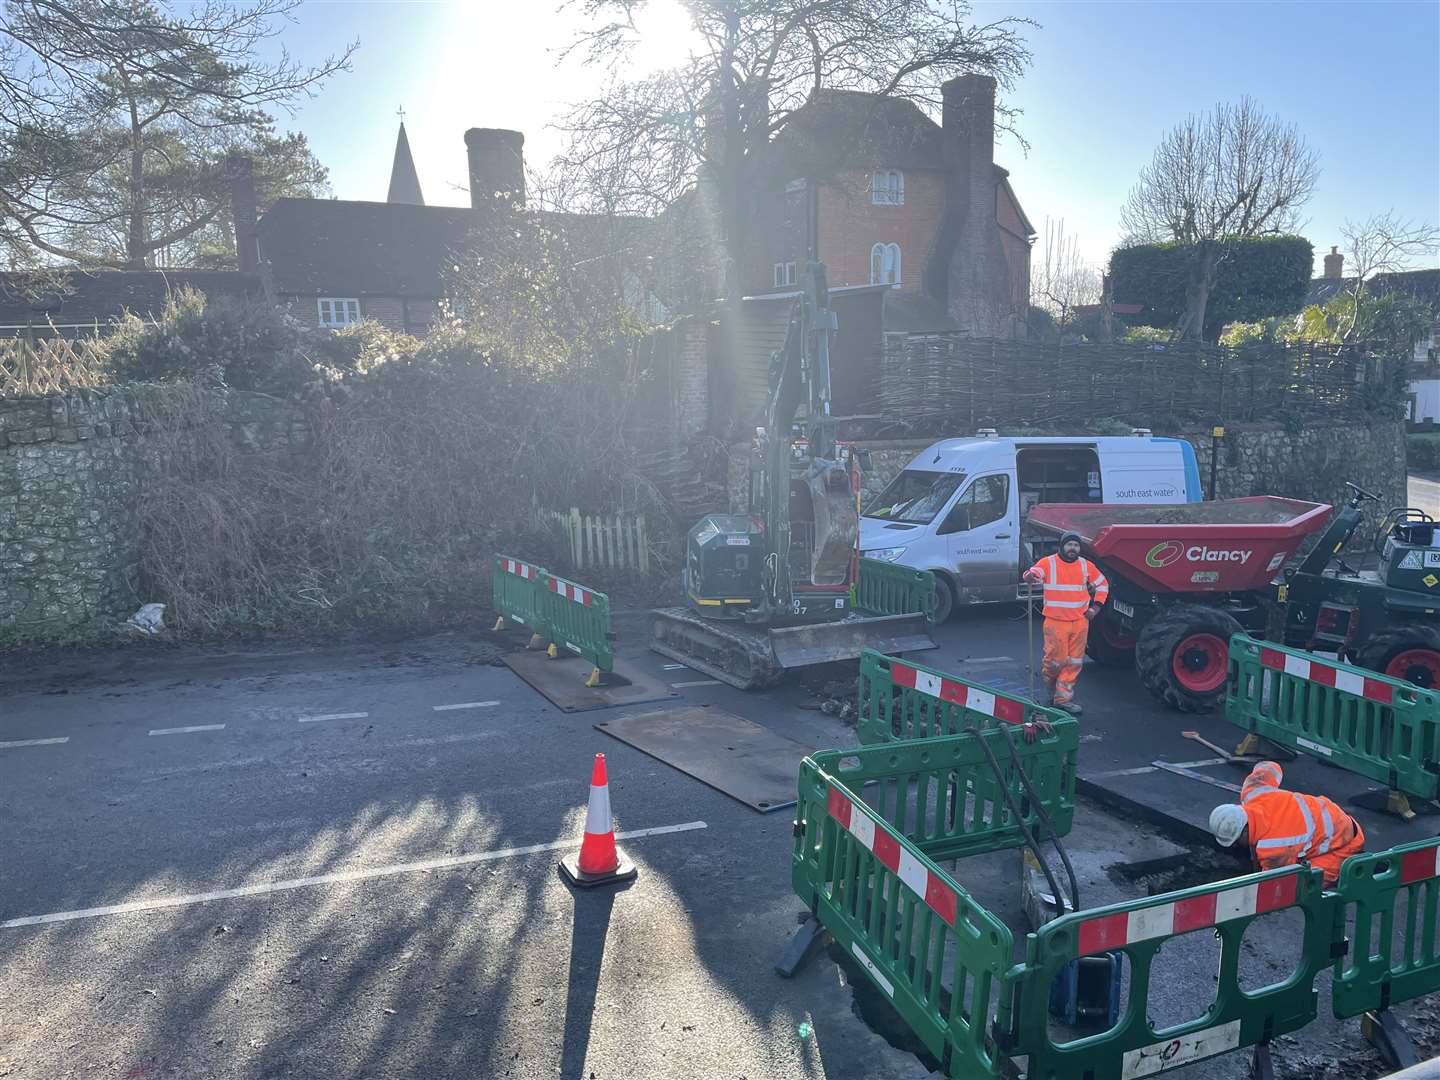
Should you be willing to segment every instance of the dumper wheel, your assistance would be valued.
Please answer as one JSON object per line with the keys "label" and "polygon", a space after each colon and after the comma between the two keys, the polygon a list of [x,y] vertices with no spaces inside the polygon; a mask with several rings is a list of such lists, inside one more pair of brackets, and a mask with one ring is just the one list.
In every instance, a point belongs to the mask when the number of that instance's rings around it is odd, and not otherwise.
{"label": "dumper wheel", "polygon": [[1103,612],[1091,623],[1087,636],[1086,653],[1099,664],[1110,666],[1133,665],[1137,640],[1136,636],[1120,624],[1118,620]]}
{"label": "dumper wheel", "polygon": [[1374,635],[1358,651],[1359,665],[1395,678],[1406,680],[1424,689],[1440,689],[1440,628],[1415,623],[1392,626]]}
{"label": "dumper wheel", "polygon": [[1202,712],[1211,710],[1224,695],[1228,669],[1228,643],[1231,636],[1243,630],[1238,622],[1220,609],[1181,603],[1155,617],[1140,632],[1135,653],[1136,670],[1143,684],[1158,699],[1181,712]]}

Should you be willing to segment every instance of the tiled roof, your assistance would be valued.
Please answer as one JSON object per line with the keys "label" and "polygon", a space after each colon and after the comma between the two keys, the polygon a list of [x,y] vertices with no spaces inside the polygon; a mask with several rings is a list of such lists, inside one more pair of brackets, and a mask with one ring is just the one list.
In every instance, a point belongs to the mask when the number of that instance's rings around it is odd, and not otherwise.
{"label": "tiled roof", "polygon": [[31,296],[33,276],[22,273],[0,273],[0,334],[11,334],[17,326],[52,323],[61,328],[109,324],[128,311],[146,318],[160,315],[169,292],[183,288],[193,288],[209,296],[264,297],[259,277],[234,271],[178,270],[84,270],[64,271],[60,277],[61,287],[45,295]]}

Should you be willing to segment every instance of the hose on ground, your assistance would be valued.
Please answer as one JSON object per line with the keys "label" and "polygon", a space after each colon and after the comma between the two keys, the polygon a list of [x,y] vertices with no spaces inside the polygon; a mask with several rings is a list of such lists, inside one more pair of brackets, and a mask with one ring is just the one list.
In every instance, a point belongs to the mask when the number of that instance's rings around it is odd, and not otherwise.
{"label": "hose on ground", "polygon": [[[999,763],[982,732],[973,725],[968,725],[962,730],[975,735],[994,773],[1011,813],[1015,815],[1027,845],[1034,855],[1051,890],[1058,917],[1065,916],[1065,898],[1053,873],[1040,849],[1040,841],[1028,825],[1005,778]],[[1078,882],[1072,864],[1055,828],[1030,780],[1008,731],[1002,725],[998,729],[1009,747],[1012,760],[1039,819],[1048,832],[1066,870],[1070,886],[1070,898],[1075,909],[1079,910]]]}

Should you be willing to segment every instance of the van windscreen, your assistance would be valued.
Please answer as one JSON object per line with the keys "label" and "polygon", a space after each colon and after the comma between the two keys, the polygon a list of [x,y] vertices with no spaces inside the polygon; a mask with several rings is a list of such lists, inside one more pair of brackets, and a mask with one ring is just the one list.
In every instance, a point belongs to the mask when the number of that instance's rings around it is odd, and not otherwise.
{"label": "van windscreen", "polygon": [[872,501],[863,511],[864,516],[912,524],[928,524],[942,511],[953,494],[964,482],[965,474],[958,472],[939,472],[915,470],[905,470],[898,474],[882,494]]}

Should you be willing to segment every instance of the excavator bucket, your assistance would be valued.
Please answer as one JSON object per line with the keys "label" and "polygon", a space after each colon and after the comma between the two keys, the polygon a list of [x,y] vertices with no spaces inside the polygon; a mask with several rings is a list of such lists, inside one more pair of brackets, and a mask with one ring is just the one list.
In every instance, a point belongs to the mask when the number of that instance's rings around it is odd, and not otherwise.
{"label": "excavator bucket", "polygon": [[903,614],[770,629],[768,633],[772,653],[779,668],[788,669],[857,659],[866,648],[892,655],[937,648],[924,614]]}
{"label": "excavator bucket", "polygon": [[807,477],[814,528],[814,538],[810,568],[812,583],[820,586],[844,584],[851,571],[859,528],[859,519],[847,472],[843,467],[834,466]]}

